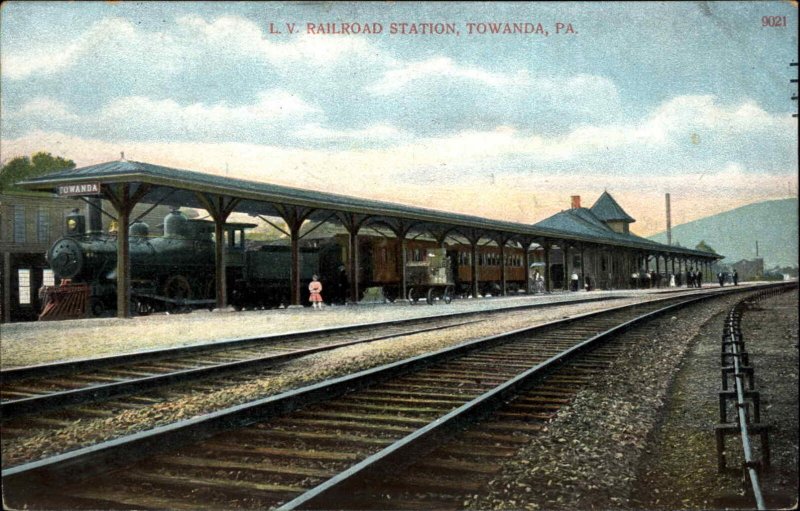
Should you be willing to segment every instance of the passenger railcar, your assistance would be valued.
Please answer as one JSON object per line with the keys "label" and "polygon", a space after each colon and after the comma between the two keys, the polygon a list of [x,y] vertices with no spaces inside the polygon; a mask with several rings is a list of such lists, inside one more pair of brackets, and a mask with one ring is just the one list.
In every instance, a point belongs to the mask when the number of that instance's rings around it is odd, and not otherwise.
{"label": "passenger railcar", "polygon": [[[401,275],[402,255],[400,251],[400,242],[395,238],[376,236],[359,236],[359,288],[362,293],[367,287],[380,287],[388,300],[393,301],[401,296]],[[496,296],[502,293],[501,258],[499,247],[487,245],[478,247],[478,289],[480,294]],[[456,296],[466,296],[472,292],[472,256],[471,249],[468,245],[452,244],[445,250],[451,266]],[[524,261],[524,254],[521,248],[509,246],[505,248],[507,293],[515,293],[526,289]],[[416,239],[406,241],[406,264],[425,261],[432,249],[440,248],[434,241]],[[346,235],[339,235],[337,239],[338,246],[347,247]]]}

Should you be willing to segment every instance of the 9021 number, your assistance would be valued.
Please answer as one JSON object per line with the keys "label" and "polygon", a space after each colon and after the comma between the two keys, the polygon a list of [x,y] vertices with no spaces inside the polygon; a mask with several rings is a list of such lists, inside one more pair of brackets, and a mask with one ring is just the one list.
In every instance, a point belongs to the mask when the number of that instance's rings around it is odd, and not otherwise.
{"label": "9021 number", "polygon": [[762,16],[762,27],[768,27],[772,28],[783,27],[787,27],[787,16]]}

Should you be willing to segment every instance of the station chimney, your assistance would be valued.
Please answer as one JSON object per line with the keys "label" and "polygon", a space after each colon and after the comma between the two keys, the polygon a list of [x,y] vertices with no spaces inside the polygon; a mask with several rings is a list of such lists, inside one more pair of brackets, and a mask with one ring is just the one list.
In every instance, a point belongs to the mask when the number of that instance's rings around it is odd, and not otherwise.
{"label": "station chimney", "polygon": [[571,198],[571,209],[577,209],[581,207],[581,199],[579,195],[572,195]]}
{"label": "station chimney", "polygon": [[670,198],[670,194],[666,192],[665,196],[666,210],[666,220],[667,244],[672,245],[671,207]]}

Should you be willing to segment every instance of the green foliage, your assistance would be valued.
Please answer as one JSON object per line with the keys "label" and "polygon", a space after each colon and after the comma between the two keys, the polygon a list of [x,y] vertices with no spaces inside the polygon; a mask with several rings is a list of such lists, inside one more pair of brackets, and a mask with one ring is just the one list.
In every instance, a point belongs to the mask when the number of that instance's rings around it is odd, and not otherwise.
{"label": "green foliage", "polygon": [[54,157],[50,153],[42,152],[38,152],[30,158],[26,156],[17,157],[10,160],[0,168],[0,192],[7,191],[22,190],[15,186],[16,182],[36,177],[58,170],[76,168],[74,161],[58,157]]}
{"label": "green foliage", "polygon": [[717,253],[714,249],[703,240],[701,242],[696,245],[695,249],[701,251],[713,253]]}

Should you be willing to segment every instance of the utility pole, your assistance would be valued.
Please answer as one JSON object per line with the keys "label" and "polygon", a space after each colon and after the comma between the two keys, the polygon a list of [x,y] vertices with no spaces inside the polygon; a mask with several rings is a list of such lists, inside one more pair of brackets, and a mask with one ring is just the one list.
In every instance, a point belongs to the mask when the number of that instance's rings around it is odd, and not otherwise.
{"label": "utility pole", "polygon": [[[794,79],[790,79],[790,83],[798,84],[798,79],[796,78],[792,78]],[[797,101],[799,96],[795,93],[791,98],[792,100]],[[790,63],[790,67],[797,67],[799,63],[795,62],[791,62],[793,63]],[[797,112],[796,112],[791,115],[795,118],[799,117],[798,116]]]}
{"label": "utility pole", "polygon": [[672,245],[672,241],[671,218],[671,212],[670,193],[665,193],[666,211],[666,219],[667,241],[667,245]]}

